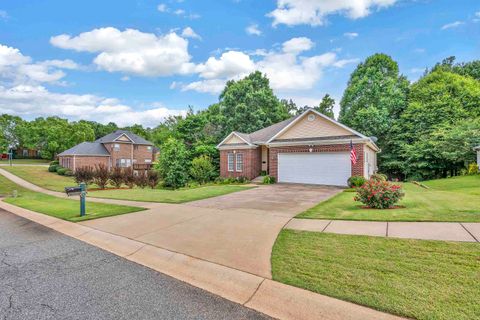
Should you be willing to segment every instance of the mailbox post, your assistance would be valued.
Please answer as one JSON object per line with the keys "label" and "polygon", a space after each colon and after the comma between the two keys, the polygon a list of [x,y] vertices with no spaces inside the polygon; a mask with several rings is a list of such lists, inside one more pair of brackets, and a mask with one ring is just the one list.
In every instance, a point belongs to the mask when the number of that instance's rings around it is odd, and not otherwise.
{"label": "mailbox post", "polygon": [[86,212],[86,185],[83,181],[81,184],[80,182],[80,187],[81,191],[80,196],[80,215],[81,217],[85,216]]}

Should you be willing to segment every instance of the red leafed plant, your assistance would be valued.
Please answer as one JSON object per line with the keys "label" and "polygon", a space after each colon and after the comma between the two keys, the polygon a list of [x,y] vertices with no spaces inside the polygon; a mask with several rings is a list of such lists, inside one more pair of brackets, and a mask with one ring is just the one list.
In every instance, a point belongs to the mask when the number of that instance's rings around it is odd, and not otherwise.
{"label": "red leafed plant", "polygon": [[401,186],[393,184],[387,181],[381,181],[369,180],[362,186],[357,189],[357,193],[354,199],[356,201],[362,202],[362,203],[371,208],[379,209],[383,209],[392,208],[404,195],[404,193]]}

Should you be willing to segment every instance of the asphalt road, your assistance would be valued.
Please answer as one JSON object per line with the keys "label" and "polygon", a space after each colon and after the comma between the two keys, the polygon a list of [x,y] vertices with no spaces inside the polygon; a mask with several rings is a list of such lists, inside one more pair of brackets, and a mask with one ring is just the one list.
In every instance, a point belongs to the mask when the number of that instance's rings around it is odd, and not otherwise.
{"label": "asphalt road", "polygon": [[267,319],[266,316],[192,286],[109,253],[7,212],[0,209],[0,319],[129,319]]}

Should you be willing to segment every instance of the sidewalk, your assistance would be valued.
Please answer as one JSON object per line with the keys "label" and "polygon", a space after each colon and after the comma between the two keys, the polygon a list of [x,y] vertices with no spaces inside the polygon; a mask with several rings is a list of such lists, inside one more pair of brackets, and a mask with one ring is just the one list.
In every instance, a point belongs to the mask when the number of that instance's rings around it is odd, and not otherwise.
{"label": "sidewalk", "polygon": [[178,279],[222,297],[275,318],[305,320],[315,319],[334,320],[398,320],[402,318],[348,302],[325,296],[287,285],[248,273],[171,251],[88,227],[38,213],[11,205],[0,201],[0,208],[92,245],[96,246],[119,256]]}
{"label": "sidewalk", "polygon": [[386,222],[364,221],[327,220],[309,219],[292,219],[284,228],[289,229],[304,231],[323,232],[340,234],[359,235],[400,238],[430,240],[473,242],[479,242],[480,238],[480,223],[437,222]]}

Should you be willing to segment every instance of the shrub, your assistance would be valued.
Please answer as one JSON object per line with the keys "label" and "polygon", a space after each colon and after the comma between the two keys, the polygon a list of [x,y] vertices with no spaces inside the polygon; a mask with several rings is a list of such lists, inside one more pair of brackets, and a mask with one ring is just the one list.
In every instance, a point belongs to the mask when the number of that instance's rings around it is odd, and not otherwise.
{"label": "shrub", "polygon": [[241,184],[249,182],[248,178],[247,178],[243,176],[238,176],[240,177],[236,177],[235,180],[236,183],[241,183]]}
{"label": "shrub", "polygon": [[376,181],[387,181],[387,176],[384,174],[379,173],[375,173],[370,176],[370,179]]}
{"label": "shrub", "polygon": [[48,169],[49,172],[56,172],[57,170],[58,165],[54,164],[53,164],[49,166]]}
{"label": "shrub", "polygon": [[479,173],[479,168],[477,164],[475,163],[471,163],[470,165],[469,163],[467,174],[470,175],[474,175]]}
{"label": "shrub", "polygon": [[74,176],[74,172],[72,170],[68,169],[66,170],[64,175],[67,176],[71,177]]}
{"label": "shrub", "polygon": [[148,185],[153,189],[158,185],[159,181],[159,176],[158,172],[153,170],[149,170],[147,173],[147,177]]}
{"label": "shrub", "polygon": [[348,186],[351,188],[355,188],[363,186],[366,182],[366,179],[362,176],[351,176],[347,181]]}
{"label": "shrub", "polygon": [[142,173],[143,174],[137,174],[139,175],[135,176],[135,182],[136,186],[137,186],[143,189],[147,186],[149,182],[146,175]]}
{"label": "shrub", "polygon": [[59,167],[58,167],[56,171],[58,175],[63,175],[61,176],[65,175],[66,171],[68,170],[67,168]]}
{"label": "shrub", "polygon": [[124,181],[124,173],[121,167],[113,167],[111,171],[110,170],[109,179],[110,183],[116,187],[114,188],[120,188],[122,184]]}
{"label": "shrub", "polygon": [[387,181],[379,181],[369,180],[361,187],[357,188],[357,193],[354,199],[356,201],[362,202],[362,203],[371,208],[382,209],[390,208],[394,206],[404,195],[404,193],[401,186],[393,184]]}
{"label": "shrub", "polygon": [[135,186],[135,182],[136,178],[135,176],[132,168],[124,168],[124,183],[131,189]]}
{"label": "shrub", "polygon": [[59,165],[59,161],[58,160],[54,160],[49,163],[51,165]]}
{"label": "shrub", "polygon": [[276,181],[275,177],[267,175],[268,176],[264,176],[262,183],[265,184],[274,184]]}
{"label": "shrub", "polygon": [[108,167],[103,164],[98,164],[95,166],[94,173],[94,180],[93,178],[94,183],[98,185],[100,189],[105,189],[108,183],[110,176],[109,170]]}
{"label": "shrub", "polygon": [[75,170],[74,177],[77,184],[79,184],[83,182],[88,185],[92,182],[94,173],[92,167],[88,166],[83,166],[85,167],[80,167]]}
{"label": "shrub", "polygon": [[206,155],[202,155],[193,159],[190,170],[190,174],[194,180],[202,184],[211,181],[215,174],[215,169],[210,158]]}
{"label": "shrub", "polygon": [[176,189],[185,186],[188,181],[188,169],[189,165],[187,159],[188,156],[186,148],[183,142],[174,138],[170,138],[162,145],[159,161],[155,166],[163,180],[164,186]]}

